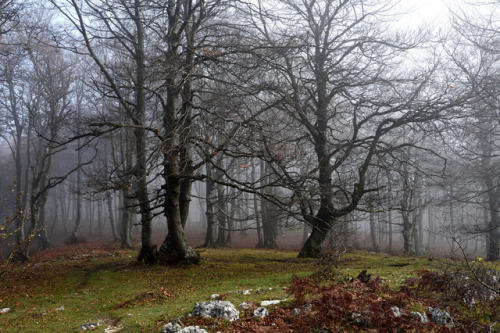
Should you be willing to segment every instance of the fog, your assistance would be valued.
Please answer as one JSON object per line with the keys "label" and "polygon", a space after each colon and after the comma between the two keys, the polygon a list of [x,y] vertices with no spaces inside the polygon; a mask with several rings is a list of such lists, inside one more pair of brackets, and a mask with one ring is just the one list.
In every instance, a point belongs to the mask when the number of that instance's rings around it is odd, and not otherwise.
{"label": "fog", "polygon": [[140,250],[138,260],[146,263],[197,262],[197,248],[276,248],[299,251],[299,257],[320,257],[324,251],[363,250],[433,257],[482,257],[498,261],[500,254],[498,111],[500,94],[498,49],[500,32],[496,15],[499,4],[469,6],[459,2],[402,3],[361,1],[242,1],[235,5],[222,1],[173,1],[169,6],[155,2],[85,1],[81,3],[53,0],[44,3],[8,1],[0,5],[0,193],[0,239],[3,258],[28,261],[31,253],[55,246],[92,242]]}

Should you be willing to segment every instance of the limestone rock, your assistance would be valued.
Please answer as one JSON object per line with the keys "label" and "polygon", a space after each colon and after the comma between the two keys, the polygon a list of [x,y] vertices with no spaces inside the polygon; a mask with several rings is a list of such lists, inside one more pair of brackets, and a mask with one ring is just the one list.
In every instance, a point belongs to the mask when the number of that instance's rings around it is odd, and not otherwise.
{"label": "limestone rock", "polygon": [[402,316],[400,315],[402,315],[400,310],[399,307],[393,306],[392,305],[391,309],[395,317],[398,318]]}
{"label": "limestone rock", "polygon": [[428,309],[431,314],[431,319],[436,323],[441,326],[445,326],[449,328],[455,327],[454,326],[453,320],[449,312],[436,308],[429,307]]}
{"label": "limestone rock", "polygon": [[186,327],[177,332],[178,333],[209,333],[204,329],[203,329],[198,326],[190,326]]}
{"label": "limestone rock", "polygon": [[78,328],[79,331],[92,330],[96,329],[96,328],[101,325],[98,323],[85,323],[81,325]]}
{"label": "limestone rock", "polygon": [[240,303],[238,306],[240,309],[247,310],[251,307],[250,306],[248,303],[244,302]]}
{"label": "limestone rock", "polygon": [[424,324],[428,322],[429,320],[426,314],[424,313],[422,314],[418,312],[412,312],[409,314],[417,317],[418,317],[421,323],[425,323]]}
{"label": "limestone rock", "polygon": [[6,313],[11,311],[11,308],[4,308],[0,309],[0,314]]}
{"label": "limestone rock", "polygon": [[206,302],[196,303],[193,310],[191,314],[192,316],[196,316],[216,318],[220,318],[225,319],[230,321],[234,321],[239,319],[239,312],[231,302],[227,301],[210,301]]}
{"label": "limestone rock", "polygon": [[298,308],[296,308],[292,310],[290,314],[290,316],[295,316],[300,314],[301,312],[302,311]]}
{"label": "limestone rock", "polygon": [[264,307],[259,307],[253,312],[253,316],[256,317],[264,318],[269,314],[268,310]]}
{"label": "limestone rock", "polygon": [[271,305],[275,305],[280,303],[283,301],[279,300],[270,300],[268,301],[262,301],[260,305],[263,307]]}
{"label": "limestone rock", "polygon": [[162,331],[161,329],[160,333],[175,333],[179,332],[182,328],[182,326],[176,322],[174,321],[175,322],[171,322],[163,326]]}

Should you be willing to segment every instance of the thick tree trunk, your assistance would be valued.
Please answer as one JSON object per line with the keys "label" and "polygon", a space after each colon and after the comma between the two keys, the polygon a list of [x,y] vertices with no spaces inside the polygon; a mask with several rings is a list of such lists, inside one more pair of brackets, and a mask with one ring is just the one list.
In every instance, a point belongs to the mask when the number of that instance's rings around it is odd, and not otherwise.
{"label": "thick tree trunk", "polygon": [[189,244],[185,236],[180,211],[179,195],[180,187],[176,179],[170,179],[166,190],[165,199],[165,212],[168,228],[168,233],[159,250],[159,261],[163,264],[179,263],[190,264],[199,262],[199,257]]}
{"label": "thick tree trunk", "polygon": [[327,237],[330,228],[328,224],[316,218],[313,223],[312,227],[312,231],[303,246],[298,256],[300,258],[319,258],[321,254],[322,250],[322,245]]}

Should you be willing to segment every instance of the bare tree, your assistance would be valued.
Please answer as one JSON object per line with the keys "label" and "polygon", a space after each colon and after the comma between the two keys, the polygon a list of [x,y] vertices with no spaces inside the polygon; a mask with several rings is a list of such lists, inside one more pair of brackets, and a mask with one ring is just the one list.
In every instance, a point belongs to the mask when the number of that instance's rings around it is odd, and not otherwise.
{"label": "bare tree", "polygon": [[[418,40],[408,36],[403,39],[384,28],[382,15],[389,4],[366,4],[361,1],[294,1],[283,0],[271,8],[260,1],[250,17],[258,36],[254,54],[268,68],[267,74],[254,84],[271,96],[282,96],[284,102],[276,106],[265,122],[254,126],[262,134],[257,140],[264,142],[264,150],[254,150],[255,154],[264,155],[277,177],[273,185],[286,189],[285,200],[275,200],[281,208],[298,216],[313,228],[300,253],[299,257],[317,257],[328,233],[341,218],[357,209],[364,195],[378,190],[377,184],[370,184],[367,178],[368,170],[375,168],[375,158],[390,157],[389,153],[407,145],[404,141],[392,142],[394,132],[399,128],[401,132],[441,118],[455,103],[447,94],[446,74],[434,81],[438,65],[434,62],[427,68],[415,68],[411,74],[400,70],[402,59],[412,47],[418,44]],[[303,174],[297,162],[298,158],[305,165]],[[280,135],[271,135],[278,127]]]}

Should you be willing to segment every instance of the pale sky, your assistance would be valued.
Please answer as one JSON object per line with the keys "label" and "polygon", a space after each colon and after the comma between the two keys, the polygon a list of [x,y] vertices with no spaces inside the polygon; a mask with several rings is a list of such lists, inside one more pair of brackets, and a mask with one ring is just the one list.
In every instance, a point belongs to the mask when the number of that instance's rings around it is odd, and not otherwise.
{"label": "pale sky", "polygon": [[401,16],[401,23],[408,26],[408,27],[413,26],[415,27],[424,24],[428,26],[442,27],[448,24],[449,8],[451,4],[451,0],[401,0],[397,10],[405,13]]}

